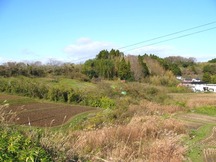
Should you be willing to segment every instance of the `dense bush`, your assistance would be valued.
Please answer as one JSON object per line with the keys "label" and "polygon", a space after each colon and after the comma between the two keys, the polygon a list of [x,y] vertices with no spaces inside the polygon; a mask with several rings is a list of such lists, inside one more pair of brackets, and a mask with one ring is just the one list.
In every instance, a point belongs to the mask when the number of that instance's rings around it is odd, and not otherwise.
{"label": "dense bush", "polygon": [[25,133],[18,129],[18,128],[8,124],[8,121],[13,121],[16,117],[16,113],[10,112],[5,111],[7,104],[3,105],[0,105],[0,161],[5,162],[24,162],[22,161],[29,162],[48,162],[52,161],[52,160],[49,155],[44,148],[40,145],[40,140],[39,142],[40,137],[39,132],[35,130],[25,130]]}
{"label": "dense bush", "polygon": [[209,64],[203,67],[203,72],[205,73],[209,73],[213,75],[216,74],[216,65],[214,64]]}
{"label": "dense bush", "polygon": [[34,142],[29,138],[23,135],[22,133],[15,129],[8,127],[1,127],[0,125],[0,161],[23,162],[21,161],[32,162],[47,162],[51,161],[51,159],[44,149],[39,145],[39,141],[38,140],[36,144],[34,140]]}

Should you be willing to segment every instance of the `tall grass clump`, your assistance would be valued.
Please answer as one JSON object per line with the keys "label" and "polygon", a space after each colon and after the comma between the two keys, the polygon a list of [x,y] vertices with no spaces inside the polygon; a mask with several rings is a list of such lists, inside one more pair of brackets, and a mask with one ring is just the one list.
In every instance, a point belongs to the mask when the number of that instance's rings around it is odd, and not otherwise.
{"label": "tall grass clump", "polygon": [[163,162],[174,161],[179,162],[184,160],[186,149],[182,144],[180,139],[185,133],[184,125],[173,119],[163,119],[157,116],[134,116],[128,124],[124,125],[119,125],[104,127],[101,129],[86,131],[69,132],[67,135],[63,134],[59,135],[60,136],[46,135],[49,137],[44,137],[41,142],[43,146],[49,148],[50,150],[54,149],[63,150],[66,154],[66,159],[71,161],[75,160],[79,161],[127,161],[165,161]]}

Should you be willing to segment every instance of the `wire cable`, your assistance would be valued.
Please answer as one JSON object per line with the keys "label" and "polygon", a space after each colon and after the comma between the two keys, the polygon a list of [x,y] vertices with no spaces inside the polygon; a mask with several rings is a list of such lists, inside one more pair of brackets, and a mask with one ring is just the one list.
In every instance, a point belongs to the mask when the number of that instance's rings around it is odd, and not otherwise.
{"label": "wire cable", "polygon": [[122,52],[124,52],[131,51],[137,49],[139,49],[145,47],[150,46],[161,43],[177,39],[193,35],[197,34],[211,30],[212,30],[216,29],[216,27],[211,27],[213,28],[207,28],[209,29],[202,30],[195,32],[187,34],[172,38],[168,39],[153,43],[138,47],[129,49]]}
{"label": "wire cable", "polygon": [[212,21],[214,22],[210,22],[205,24],[190,28],[175,32],[165,35],[157,37],[143,41],[129,45],[118,48],[118,49],[122,49],[134,46],[140,44],[155,40],[170,36],[174,35],[188,31],[192,30],[206,26],[211,25],[216,23],[216,21]]}
{"label": "wire cable", "polygon": [[[163,38],[174,35],[188,31],[192,30],[206,26],[211,25],[216,23],[216,21],[212,21],[214,22],[210,22],[205,24],[190,28],[175,32],[165,35],[157,37],[143,41],[129,45],[122,47],[118,48],[119,50],[122,49],[130,47],[144,43]],[[164,43],[162,42],[167,42],[173,40],[178,39],[189,36],[197,34],[211,30],[216,29],[216,27],[211,27],[213,28],[207,28],[209,29],[202,30],[187,34],[172,38],[164,40],[149,44],[133,48],[123,51],[124,52],[130,51],[138,49],[145,47],[151,46],[157,44]],[[75,62],[80,61],[92,58],[89,56],[85,57],[79,58],[78,59],[74,59]]]}

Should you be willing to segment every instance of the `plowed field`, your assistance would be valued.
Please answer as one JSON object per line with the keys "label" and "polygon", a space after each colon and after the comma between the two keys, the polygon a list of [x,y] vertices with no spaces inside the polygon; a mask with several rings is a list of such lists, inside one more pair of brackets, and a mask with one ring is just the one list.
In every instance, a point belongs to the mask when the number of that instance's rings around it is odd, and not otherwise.
{"label": "plowed field", "polygon": [[[82,106],[75,106],[67,104],[54,103],[44,102],[32,101],[30,98],[30,102],[26,102],[27,98],[23,97],[16,96],[10,95],[4,95],[0,94],[0,98],[1,102],[4,100],[6,100],[10,101],[14,104],[11,104],[11,106],[9,101],[10,106],[4,108],[6,112],[10,112],[10,111],[14,112],[16,117],[14,118],[13,122],[15,122],[15,124],[26,125],[36,126],[43,127],[47,126],[46,127],[62,125],[74,116],[81,113],[89,111],[95,110],[95,108]],[[17,103],[17,100],[19,100],[19,104],[15,104],[13,102]],[[23,99],[25,104],[21,104]]]}

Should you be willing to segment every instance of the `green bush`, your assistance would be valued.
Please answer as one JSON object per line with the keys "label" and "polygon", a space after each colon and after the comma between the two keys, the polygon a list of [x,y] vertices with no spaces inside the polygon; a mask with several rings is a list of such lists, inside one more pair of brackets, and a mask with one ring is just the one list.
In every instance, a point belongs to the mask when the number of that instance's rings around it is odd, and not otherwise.
{"label": "green bush", "polygon": [[25,136],[20,132],[12,128],[6,127],[1,127],[0,125],[0,161],[5,162],[9,161],[12,162],[24,162],[22,161],[29,162],[49,162],[52,160],[51,159],[44,149],[40,146],[38,142],[32,142],[31,139]]}
{"label": "green bush", "polygon": [[111,99],[105,96],[103,97],[101,97],[100,102],[101,106],[99,106],[106,109],[109,108],[113,108],[115,106],[115,102]]}

